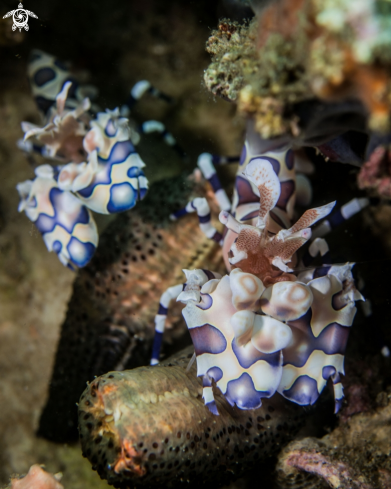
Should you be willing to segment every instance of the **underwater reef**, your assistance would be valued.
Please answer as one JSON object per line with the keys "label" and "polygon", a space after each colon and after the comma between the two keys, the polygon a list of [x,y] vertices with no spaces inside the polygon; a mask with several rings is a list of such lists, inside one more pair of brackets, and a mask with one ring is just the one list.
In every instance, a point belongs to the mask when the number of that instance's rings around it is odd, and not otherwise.
{"label": "underwater reef", "polygon": [[[0,324],[0,337],[16,338],[15,324],[27,324],[20,331],[20,345],[31,343],[31,351],[44,350],[42,366],[28,348],[14,349],[19,365],[31,363],[31,370],[9,368],[7,418],[15,421],[23,408],[22,424],[11,436],[4,420],[1,480],[7,481],[12,468],[50,461],[49,471],[70,474],[82,453],[103,481],[88,479],[80,468],[64,487],[105,487],[107,482],[117,488],[208,485],[248,488],[259,484],[275,489],[324,487],[375,489],[391,488],[389,456],[390,335],[386,326],[390,320],[388,284],[390,249],[390,65],[389,2],[382,0],[328,0],[222,1],[215,5],[221,20],[207,14],[209,5],[202,3],[200,18],[217,27],[206,42],[211,64],[201,54],[190,61],[187,41],[207,39],[208,29],[196,30],[192,4],[188,16],[175,1],[171,8],[152,0],[144,5],[132,4],[134,42],[121,22],[105,31],[101,14],[92,8],[91,19],[98,20],[91,38],[84,32],[58,50],[96,53],[81,63],[98,74],[94,81],[105,86],[110,57],[106,48],[126,42],[112,58],[120,62],[112,68],[113,86],[108,85],[99,105],[74,96],[84,84],[64,78],[51,93],[49,84],[30,84],[37,102],[50,101],[51,108],[41,120],[30,105],[11,114],[12,100],[0,106],[0,118],[24,123],[25,140],[17,143],[27,159],[2,188],[0,258],[6,264],[0,285],[16,305]],[[49,247],[72,272],[45,258],[39,229],[47,246],[52,223],[84,225],[88,214],[94,234],[88,260],[77,260],[77,255],[61,256],[67,241],[52,240]],[[134,177],[139,180],[133,201],[119,215],[93,222],[89,209],[110,214],[108,194]],[[16,213],[16,195],[9,199],[5,190],[29,177],[28,171],[36,177],[17,186],[22,199],[20,207],[37,226],[17,218],[25,227],[17,246],[12,246],[10,201]],[[127,168],[118,182],[111,171],[120,161],[112,150],[119,142],[138,155],[145,163]],[[63,485],[36,465],[25,478],[11,480],[18,487],[41,475],[56,489]],[[7,127],[0,134],[0,156],[11,163],[19,159],[6,140]],[[43,338],[38,316],[49,308],[54,319],[44,318],[54,328],[50,341]],[[147,135],[151,114],[170,128],[152,120],[162,139]],[[130,101],[118,100],[117,80],[130,94]],[[213,104],[211,95],[199,90],[203,69],[206,88],[221,100]],[[106,154],[106,139],[121,133]],[[19,297],[28,298],[21,318]],[[39,389],[34,390],[34,374],[42,377]],[[24,241],[35,240],[30,257]],[[12,145],[22,135],[12,128]],[[139,59],[140,76],[130,62]],[[78,424],[82,451],[76,445]],[[50,442],[69,443],[69,452],[59,445]],[[144,70],[156,78],[145,82]],[[19,45],[0,41],[9,50]],[[39,275],[32,263],[38,256]],[[53,301],[57,283],[59,299]]]}
{"label": "underwater reef", "polygon": [[[216,24],[215,6],[205,7],[205,13],[186,8],[179,2],[139,4],[123,2],[114,6],[106,4],[81,5],[74,1],[66,5],[56,1],[49,4],[38,1],[33,7],[40,20],[25,35],[21,44],[0,46],[0,159],[1,188],[0,281],[0,341],[2,378],[0,427],[1,447],[0,486],[7,485],[11,473],[24,474],[33,463],[44,463],[51,473],[64,473],[62,485],[73,488],[106,487],[82,456],[78,444],[56,445],[36,436],[40,415],[45,404],[58,341],[76,275],[61,265],[55,253],[49,254],[37,230],[23,215],[17,212],[18,200],[15,184],[33,177],[35,164],[47,163],[39,154],[33,162],[18,149],[17,142],[23,135],[20,126],[21,120],[43,125],[26,78],[28,56],[33,48],[40,48],[72,62],[78,72],[89,72],[91,81],[101,89],[102,107],[113,107],[127,99],[130,88],[141,78],[148,78],[163,90],[173,95],[178,103],[171,105],[161,101],[144,99],[133,115],[137,125],[150,118],[164,121],[181,141],[190,156],[197,155],[200,147],[206,150],[220,152],[225,148],[232,154],[236,154],[242,125],[232,125],[233,109],[222,101],[211,104],[210,96],[200,89],[200,74],[209,61],[203,47],[210,25]],[[187,167],[170,148],[147,135],[140,151],[148,163],[149,181],[178,175]],[[77,417],[76,402],[85,385],[85,378],[81,389],[70,403]],[[102,218],[97,224],[99,229],[104,228],[110,220]],[[194,237],[202,235],[194,221]],[[151,308],[152,325],[156,309]],[[2,15],[15,6],[10,5]]]}
{"label": "underwater reef", "polygon": [[391,475],[391,468],[388,454],[389,450],[390,388],[383,390],[382,386],[374,387],[373,380],[381,378],[380,370],[389,371],[389,360],[378,358],[365,362],[354,362],[346,379],[348,394],[348,403],[342,410],[339,424],[335,429],[321,438],[305,437],[286,446],[279,455],[276,469],[278,482],[281,488],[301,486],[311,489],[320,487],[345,488],[360,488],[365,489],[390,487]]}

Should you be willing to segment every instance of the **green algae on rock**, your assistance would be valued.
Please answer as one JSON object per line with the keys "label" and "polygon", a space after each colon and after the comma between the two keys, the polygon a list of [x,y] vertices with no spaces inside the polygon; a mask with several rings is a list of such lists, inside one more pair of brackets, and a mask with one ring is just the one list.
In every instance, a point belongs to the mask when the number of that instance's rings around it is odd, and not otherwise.
{"label": "green algae on rock", "polygon": [[244,115],[254,117],[257,131],[265,138],[288,134],[296,138],[301,132],[300,120],[295,109],[295,104],[315,99],[327,102],[343,102],[353,98],[361,103],[370,129],[384,132],[390,129],[389,113],[391,105],[391,89],[389,74],[391,63],[391,3],[385,0],[363,0],[359,2],[350,2],[346,0],[297,0],[293,1],[279,0],[268,5],[250,24],[240,25],[223,20],[207,42],[207,50],[212,56],[212,63],[205,72],[204,78],[207,88],[214,93],[237,103],[239,111]]}
{"label": "green algae on rock", "polygon": [[220,416],[213,415],[204,404],[202,397],[202,384],[196,373],[194,363],[191,369],[186,368],[193,353],[191,347],[158,366],[144,367],[122,372],[111,372],[96,379],[88,385],[79,402],[79,428],[83,454],[89,459],[100,476],[116,487],[126,487],[132,483],[140,487],[172,487],[193,484],[201,485],[212,482],[225,483],[239,476],[277,452],[296,434],[306,415],[304,409],[277,396],[263,401],[262,407],[251,412],[231,408],[221,395],[215,394]]}

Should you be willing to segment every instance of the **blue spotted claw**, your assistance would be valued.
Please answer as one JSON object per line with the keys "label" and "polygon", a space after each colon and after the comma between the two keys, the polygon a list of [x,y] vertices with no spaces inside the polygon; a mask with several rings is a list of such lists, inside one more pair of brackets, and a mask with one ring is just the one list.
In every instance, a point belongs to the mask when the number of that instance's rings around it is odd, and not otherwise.
{"label": "blue spotted claw", "polygon": [[81,164],[71,163],[61,169],[58,180],[59,187],[63,190],[73,191],[83,203],[93,211],[103,214],[109,214],[121,212],[133,208],[139,200],[143,199],[148,189],[148,183],[143,171],[145,164],[137,153],[131,140],[132,136],[131,130],[128,125],[128,120],[119,116],[119,110],[108,111],[104,113],[98,113],[97,119],[91,122],[91,129],[84,138],[83,145],[88,154],[88,161]]}
{"label": "blue spotted claw", "polygon": [[18,184],[17,189],[21,197],[21,201],[18,208],[19,212],[24,211],[29,219],[34,223],[42,235],[48,250],[56,253],[63,264],[73,270],[85,266],[91,259],[98,244],[98,235],[95,222],[89,210],[71,193],[60,189],[55,178],[55,171],[51,165],[41,165],[35,169],[36,178]]}

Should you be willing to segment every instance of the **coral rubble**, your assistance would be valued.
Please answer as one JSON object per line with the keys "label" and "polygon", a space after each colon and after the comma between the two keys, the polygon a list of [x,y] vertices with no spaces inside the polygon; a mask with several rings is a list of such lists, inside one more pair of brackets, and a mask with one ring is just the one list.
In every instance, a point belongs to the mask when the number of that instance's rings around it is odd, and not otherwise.
{"label": "coral rubble", "polygon": [[343,489],[386,489],[390,487],[391,477],[391,466],[389,458],[389,445],[390,435],[389,420],[391,416],[390,393],[383,392],[377,396],[377,408],[368,412],[357,414],[349,419],[348,423],[342,423],[330,434],[319,440],[314,438],[307,438],[290,443],[280,454],[277,469],[279,479],[283,488],[293,487],[293,480],[299,481],[304,473],[313,474],[305,487],[309,489],[321,487],[327,487]]}

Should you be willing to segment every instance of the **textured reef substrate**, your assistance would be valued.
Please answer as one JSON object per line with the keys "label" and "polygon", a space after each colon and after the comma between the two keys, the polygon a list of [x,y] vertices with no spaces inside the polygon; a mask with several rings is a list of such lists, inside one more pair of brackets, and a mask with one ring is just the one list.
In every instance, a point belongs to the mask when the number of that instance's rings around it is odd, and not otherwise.
{"label": "textured reef substrate", "polygon": [[[254,118],[257,131],[265,138],[288,134],[295,138],[308,141],[315,136],[312,119],[318,116],[317,112],[326,110],[323,120],[323,137],[342,122],[334,112],[344,112],[345,130],[352,129],[363,130],[367,121],[372,131],[387,132],[390,128],[389,114],[391,106],[389,74],[391,59],[391,38],[390,34],[391,12],[389,2],[381,0],[353,3],[348,0],[282,0],[268,3],[251,22],[243,25],[223,19],[208,41],[207,50],[212,56],[212,62],[205,74],[205,83],[212,92],[237,103],[240,113]],[[328,103],[320,110],[319,101]]]}

